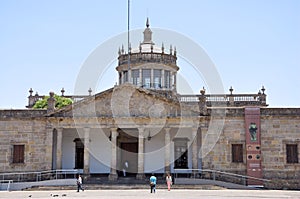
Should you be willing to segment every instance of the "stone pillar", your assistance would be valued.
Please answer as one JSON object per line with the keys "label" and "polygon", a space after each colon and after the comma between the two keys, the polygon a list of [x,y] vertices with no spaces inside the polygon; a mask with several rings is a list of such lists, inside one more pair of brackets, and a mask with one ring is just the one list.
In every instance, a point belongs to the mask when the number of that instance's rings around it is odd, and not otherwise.
{"label": "stone pillar", "polygon": [[145,141],[144,136],[145,138],[144,133],[144,128],[139,128],[138,131],[139,129],[138,146],[138,172],[136,176],[137,179],[143,179],[145,178],[144,169],[144,143]]}
{"label": "stone pillar", "polygon": [[[198,146],[197,139],[198,141],[197,136],[198,128],[192,128],[192,140],[193,138],[192,145],[192,169],[198,169]],[[193,171],[195,176],[196,175],[199,173],[197,171]]]}
{"label": "stone pillar", "polygon": [[124,73],[125,72],[121,71],[121,84],[124,84]]}
{"label": "stone pillar", "polygon": [[132,85],[133,82],[131,76],[132,78],[131,74],[131,70],[128,70],[128,83],[129,81]]}
{"label": "stone pillar", "polygon": [[84,167],[83,172],[86,177],[88,177],[90,173],[89,172],[90,164],[89,166],[90,160],[89,162],[90,158],[89,156],[90,154],[89,155],[90,150],[89,152],[90,138],[90,128],[84,128]]}
{"label": "stone pillar", "polygon": [[150,82],[150,88],[154,88],[154,71],[155,70],[151,69]]}
{"label": "stone pillar", "polygon": [[202,163],[201,162],[202,168],[203,169],[213,169],[212,166],[213,158],[212,160],[211,156],[208,156],[208,154],[210,151],[211,150],[209,144],[208,135],[207,137],[208,131],[208,127],[201,127],[201,135],[202,139],[200,154],[201,159]]}
{"label": "stone pillar", "polygon": [[171,167],[170,161],[171,151],[171,147],[170,132],[170,128],[164,128],[165,132],[165,173],[170,173],[171,169],[170,167]]}
{"label": "stone pillar", "polygon": [[117,137],[118,135],[117,128],[112,128],[111,131],[111,160],[110,173],[108,177],[109,181],[116,181],[118,178],[117,169],[116,171],[117,165]]}
{"label": "stone pillar", "polygon": [[199,107],[200,115],[207,115],[207,108],[206,101],[205,90],[204,88],[200,90],[201,95],[199,97],[199,101],[198,103]]}
{"label": "stone pillar", "polygon": [[170,72],[170,89],[173,90],[174,88],[173,76],[173,72]]}
{"label": "stone pillar", "polygon": [[51,170],[52,168],[52,161],[55,161],[52,159],[53,155],[53,151],[52,153],[53,148],[52,143],[53,145],[53,127],[51,125],[47,124],[46,129],[46,133],[44,142],[46,149],[46,151],[44,155],[43,154],[44,161],[42,162],[48,163],[46,168],[44,169],[47,170]]}
{"label": "stone pillar", "polygon": [[47,106],[47,113],[53,112],[55,109],[56,100],[55,100],[54,96],[54,92],[50,92],[49,94],[50,96],[47,101],[48,105]]}
{"label": "stone pillar", "polygon": [[62,133],[63,129],[61,128],[57,128],[57,144],[56,148],[57,146],[56,151],[56,169],[62,169]]}
{"label": "stone pillar", "polygon": [[141,87],[143,85],[142,81],[143,83],[142,76],[142,69],[139,69],[139,82],[138,86]]}
{"label": "stone pillar", "polygon": [[122,83],[122,72],[117,73],[119,74],[119,85],[123,84]]}
{"label": "stone pillar", "polygon": [[174,80],[174,88],[173,88],[176,93],[177,91],[177,81],[176,74],[175,71],[173,76]]}
{"label": "stone pillar", "polygon": [[163,91],[165,88],[165,70],[162,70],[162,85],[161,83],[162,86]]}

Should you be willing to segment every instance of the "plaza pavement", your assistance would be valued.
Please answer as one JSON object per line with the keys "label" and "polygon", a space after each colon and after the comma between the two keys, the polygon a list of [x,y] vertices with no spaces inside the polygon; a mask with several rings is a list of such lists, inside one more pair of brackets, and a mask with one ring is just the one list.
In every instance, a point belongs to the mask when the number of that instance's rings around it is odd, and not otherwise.
{"label": "plaza pavement", "polygon": [[184,189],[176,189],[169,191],[162,189],[158,189],[155,194],[151,194],[148,189],[132,189],[130,190],[86,190],[86,191],[77,193],[76,190],[65,190],[31,191],[11,191],[13,192],[1,191],[0,194],[0,198],[11,198],[15,199],[24,198],[37,198],[41,199],[60,198],[70,199],[73,198],[78,198],[85,199],[83,198],[96,199],[146,199],[150,198],[159,199],[177,199],[198,199],[202,198],[209,199],[227,199],[231,198],[236,199],[256,199],[260,198],[267,199],[271,198],[280,199],[293,199],[300,198],[300,191],[271,190],[231,190],[227,189],[219,190],[206,190]]}

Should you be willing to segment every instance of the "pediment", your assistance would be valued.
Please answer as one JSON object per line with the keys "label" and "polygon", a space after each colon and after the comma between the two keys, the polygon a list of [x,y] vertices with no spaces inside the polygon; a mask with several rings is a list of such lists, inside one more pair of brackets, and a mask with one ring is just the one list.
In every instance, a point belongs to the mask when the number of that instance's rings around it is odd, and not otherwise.
{"label": "pediment", "polygon": [[158,117],[156,118],[166,117],[179,114],[182,110],[181,111],[182,107],[176,98],[169,98],[165,97],[158,93],[141,88],[128,83],[111,88],[88,98],[75,103],[74,104],[59,110],[57,110],[49,115],[53,117],[112,117],[116,118],[123,117]]}

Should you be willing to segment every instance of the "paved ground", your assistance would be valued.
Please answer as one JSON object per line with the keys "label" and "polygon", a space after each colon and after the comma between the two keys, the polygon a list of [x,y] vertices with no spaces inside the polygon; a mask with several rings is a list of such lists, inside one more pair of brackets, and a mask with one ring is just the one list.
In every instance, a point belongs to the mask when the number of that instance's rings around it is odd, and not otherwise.
{"label": "paved ground", "polygon": [[197,199],[201,198],[210,199],[227,199],[231,198],[238,199],[255,199],[259,198],[268,199],[268,198],[285,199],[300,198],[300,191],[293,191],[271,190],[194,190],[176,189],[170,191],[158,189],[155,194],[149,193],[149,190],[143,189],[136,189],[131,190],[86,190],[86,191],[77,193],[77,192],[73,190],[69,190],[35,191],[15,191],[11,192],[3,191],[0,192],[0,198],[15,198],[13,199],[22,198],[38,198],[42,199],[57,198],[62,198],[69,199],[73,198],[106,199],[145,199],[149,198],[162,199],[166,199],[170,198],[175,199]]}

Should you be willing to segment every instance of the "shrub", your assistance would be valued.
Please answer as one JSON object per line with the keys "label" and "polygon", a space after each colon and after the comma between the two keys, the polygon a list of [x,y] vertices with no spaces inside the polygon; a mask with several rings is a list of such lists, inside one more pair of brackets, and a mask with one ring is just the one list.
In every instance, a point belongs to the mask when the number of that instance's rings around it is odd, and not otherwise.
{"label": "shrub", "polygon": [[[73,101],[69,98],[64,97],[62,96],[54,95],[54,97],[56,101],[55,107],[59,109],[60,108],[64,107],[73,103]],[[34,104],[33,108],[36,109],[46,109],[48,104],[47,102],[49,98],[49,96],[45,96],[43,99],[39,100]]]}

